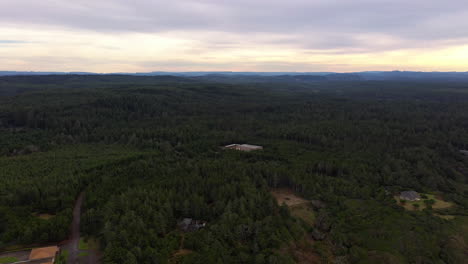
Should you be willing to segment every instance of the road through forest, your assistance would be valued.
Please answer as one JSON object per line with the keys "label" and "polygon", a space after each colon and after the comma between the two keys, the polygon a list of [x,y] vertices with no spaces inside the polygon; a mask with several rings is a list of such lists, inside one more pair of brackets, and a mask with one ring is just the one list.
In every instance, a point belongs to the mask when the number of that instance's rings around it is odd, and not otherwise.
{"label": "road through forest", "polygon": [[65,248],[69,250],[69,253],[68,264],[78,264],[79,247],[80,233],[80,225],[81,209],[84,197],[84,192],[82,192],[78,197],[75,203],[75,205],[73,211],[73,218],[71,228],[71,232],[69,240],[66,245]]}

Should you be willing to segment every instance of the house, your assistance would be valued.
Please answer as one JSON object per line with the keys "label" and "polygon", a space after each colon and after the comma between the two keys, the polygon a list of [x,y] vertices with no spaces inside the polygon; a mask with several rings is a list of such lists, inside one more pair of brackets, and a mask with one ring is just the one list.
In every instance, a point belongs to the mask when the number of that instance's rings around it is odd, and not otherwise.
{"label": "house", "polygon": [[468,156],[468,150],[460,150],[460,153],[464,155]]}
{"label": "house", "polygon": [[236,150],[249,152],[252,151],[258,150],[262,150],[264,148],[261,146],[259,146],[247,144],[231,144],[224,147],[226,149],[232,149]]}
{"label": "house", "polygon": [[420,200],[420,196],[417,192],[413,191],[404,191],[400,193],[400,200],[413,201],[418,201]]}
{"label": "house", "polygon": [[190,218],[185,218],[181,221],[180,221],[178,225],[181,230],[185,232],[189,232],[196,231],[206,226],[206,222],[204,221],[198,220],[194,220]]}
{"label": "house", "polygon": [[57,254],[59,250],[60,249],[56,246],[49,246],[51,247],[36,248],[32,249],[29,256],[29,261],[38,260],[42,260],[44,261],[40,263],[53,263]]}

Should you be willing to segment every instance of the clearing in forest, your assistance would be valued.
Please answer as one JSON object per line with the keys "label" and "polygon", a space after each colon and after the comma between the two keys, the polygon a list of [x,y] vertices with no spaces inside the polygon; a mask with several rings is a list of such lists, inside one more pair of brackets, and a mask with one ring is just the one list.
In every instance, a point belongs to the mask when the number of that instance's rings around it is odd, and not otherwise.
{"label": "clearing in forest", "polygon": [[298,196],[290,189],[283,188],[281,189],[272,189],[271,193],[277,201],[278,205],[286,204],[289,208],[292,216],[302,220],[310,226],[314,226],[315,216],[313,209],[310,206],[310,201],[309,201]]}
{"label": "clearing in forest", "polygon": [[399,205],[403,206],[406,210],[413,211],[422,210],[426,208],[427,206],[428,201],[432,201],[432,208],[435,209],[443,209],[448,208],[453,206],[453,203],[444,201],[442,198],[437,196],[433,194],[421,194],[421,199],[417,201],[402,201],[399,196],[394,196],[395,199]]}
{"label": "clearing in forest", "polygon": [[296,195],[291,189],[282,188],[280,189],[272,189],[271,193],[276,199],[279,205],[281,205],[284,203],[289,207],[290,207],[303,204],[307,204],[310,202]]}
{"label": "clearing in forest", "polygon": [[33,213],[33,216],[38,217],[40,219],[44,220],[48,220],[54,217],[55,217],[55,215],[44,213]]}

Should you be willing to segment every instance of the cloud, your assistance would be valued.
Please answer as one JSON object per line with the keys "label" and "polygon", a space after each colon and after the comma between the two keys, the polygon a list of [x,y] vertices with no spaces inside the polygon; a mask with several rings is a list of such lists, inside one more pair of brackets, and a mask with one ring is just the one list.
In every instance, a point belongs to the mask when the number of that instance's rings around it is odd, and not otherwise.
{"label": "cloud", "polygon": [[4,40],[0,39],[0,44],[21,44],[30,43],[26,41],[16,40]]}
{"label": "cloud", "polygon": [[[11,49],[7,51],[41,57],[50,54],[65,56],[70,52],[82,54],[82,61],[91,56],[116,57],[124,64],[125,58],[141,67],[147,67],[140,61],[166,61],[165,67],[178,67],[184,63],[189,66],[202,67],[203,63],[207,65],[237,68],[244,67],[242,61],[252,61],[251,65],[267,68],[286,68],[296,66],[302,69],[311,64],[307,62],[298,62],[310,57],[341,57],[348,55],[379,57],[384,53],[393,54],[407,53],[409,49],[419,54],[434,53],[448,48],[468,46],[468,2],[464,0],[434,1],[420,0],[206,0],[179,0],[175,1],[159,0],[73,0],[1,0],[0,5],[0,31],[5,39],[1,44],[19,44],[28,42],[5,42],[23,38],[35,40],[37,44],[27,50]],[[339,63],[335,61],[329,65],[337,67],[354,63]],[[8,48],[14,45],[1,45],[4,52]],[[321,67],[328,63],[313,61]],[[180,62],[177,65],[168,61]]]}

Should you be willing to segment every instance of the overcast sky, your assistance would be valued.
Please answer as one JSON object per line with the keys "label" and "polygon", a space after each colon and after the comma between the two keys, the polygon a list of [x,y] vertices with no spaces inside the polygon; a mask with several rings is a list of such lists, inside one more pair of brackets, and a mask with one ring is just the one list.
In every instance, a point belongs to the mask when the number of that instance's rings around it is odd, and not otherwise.
{"label": "overcast sky", "polygon": [[70,71],[117,72],[175,71],[335,71],[343,72],[373,70],[468,71],[468,0],[462,0],[215,0],[0,0],[0,70]]}

